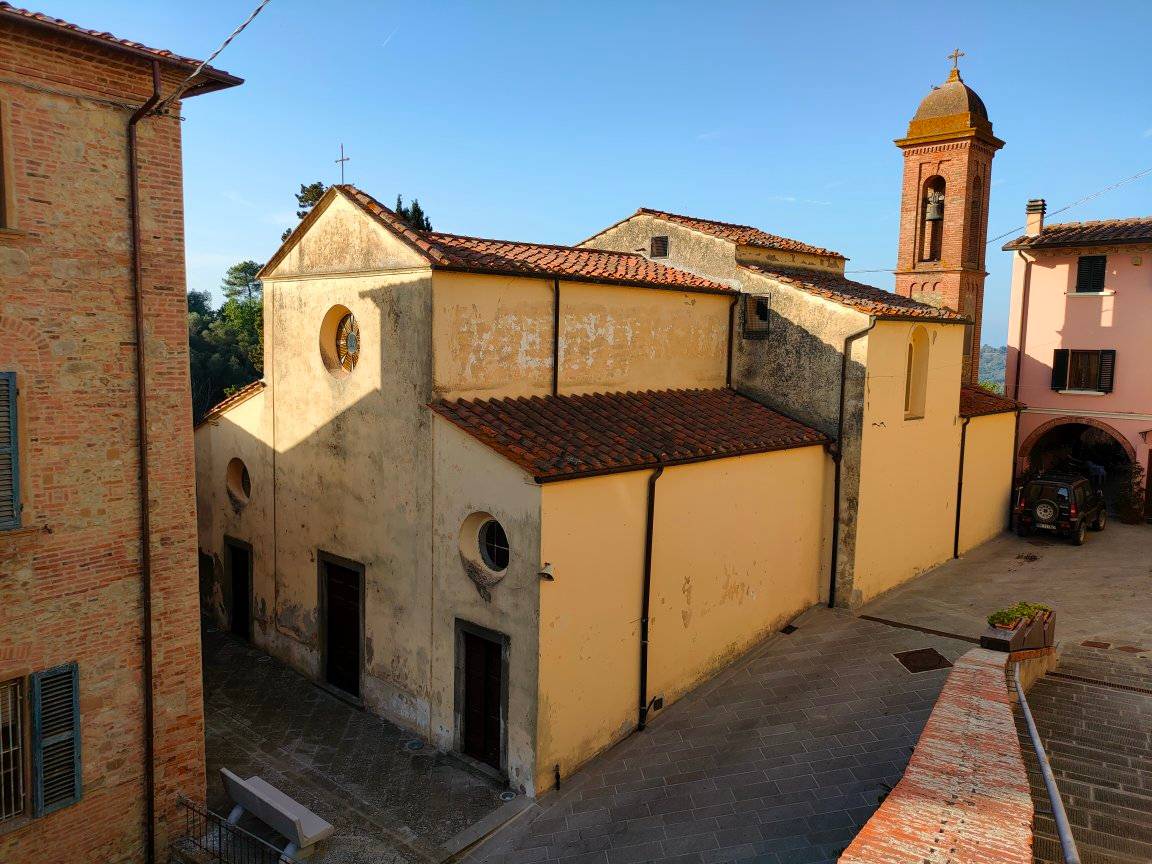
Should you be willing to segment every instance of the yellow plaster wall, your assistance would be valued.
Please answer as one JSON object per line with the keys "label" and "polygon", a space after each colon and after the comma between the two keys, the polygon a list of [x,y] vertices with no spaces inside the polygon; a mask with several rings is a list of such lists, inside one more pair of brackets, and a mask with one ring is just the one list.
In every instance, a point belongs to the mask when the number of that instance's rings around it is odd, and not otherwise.
{"label": "yellow plaster wall", "polygon": [[[850,518],[856,508],[855,570],[851,595],[841,600],[857,605],[952,557],[960,428],[958,413],[963,326],[880,321],[867,338],[867,362],[858,497],[845,503]],[[908,342],[914,326],[926,327],[930,349],[924,418],[906,420],[903,415]]]}
{"label": "yellow plaster wall", "polygon": [[972,417],[968,424],[966,436],[959,550],[962,554],[1006,530],[1008,508],[1011,496],[1012,458],[1016,416],[1014,412]]}
{"label": "yellow plaster wall", "polygon": [[[678,388],[715,388],[725,384],[729,296],[561,281],[560,393],[571,393]],[[553,288],[551,280],[440,272],[434,275],[433,322],[434,388],[438,396],[448,399],[495,398],[549,394],[552,380]]]}
{"label": "yellow plaster wall", "polygon": [[[821,446],[669,467],[657,482],[654,532],[648,697],[664,696],[666,705],[817,600],[823,572],[823,533],[831,511],[826,481],[831,463]],[[541,558],[553,564],[555,580],[540,587],[540,705],[538,719],[537,789],[551,787],[553,766],[559,763],[563,777],[634,728],[638,710],[639,628],[642,594],[648,470],[543,485]]]}

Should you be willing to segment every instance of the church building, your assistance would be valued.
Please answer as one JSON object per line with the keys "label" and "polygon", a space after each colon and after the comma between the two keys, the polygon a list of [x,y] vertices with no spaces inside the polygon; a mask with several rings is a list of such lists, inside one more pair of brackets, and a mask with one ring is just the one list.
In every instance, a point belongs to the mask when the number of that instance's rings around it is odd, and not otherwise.
{"label": "church building", "polygon": [[[196,432],[201,582],[206,613],[340,697],[401,723],[531,795],[546,790],[816,602],[853,607],[998,534],[1006,523],[1016,402],[968,387],[962,369],[972,321],[951,294],[896,294],[847,279],[843,254],[746,226],[644,208],[574,247],[512,242],[416,230],[364,191],[344,184],[330,189],[264,268],[265,377],[208,413]],[[940,228],[945,250],[971,225],[959,206]]]}

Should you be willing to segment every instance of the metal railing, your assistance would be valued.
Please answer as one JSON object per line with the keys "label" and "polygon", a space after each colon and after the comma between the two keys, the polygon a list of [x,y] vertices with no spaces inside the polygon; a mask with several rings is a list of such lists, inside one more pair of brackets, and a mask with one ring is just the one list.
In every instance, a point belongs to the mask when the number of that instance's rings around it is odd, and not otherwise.
{"label": "metal railing", "polygon": [[173,850],[184,854],[185,859],[206,864],[296,864],[296,860],[282,852],[270,843],[229,822],[223,817],[182,797],[179,802],[184,814],[184,829],[181,837],[173,842]]}
{"label": "metal railing", "polygon": [[1019,664],[1013,664],[1012,678],[1020,706],[1037,759],[1049,799],[1061,846],[1065,864],[1081,864],[1079,853],[1055,778],[1019,678]]}

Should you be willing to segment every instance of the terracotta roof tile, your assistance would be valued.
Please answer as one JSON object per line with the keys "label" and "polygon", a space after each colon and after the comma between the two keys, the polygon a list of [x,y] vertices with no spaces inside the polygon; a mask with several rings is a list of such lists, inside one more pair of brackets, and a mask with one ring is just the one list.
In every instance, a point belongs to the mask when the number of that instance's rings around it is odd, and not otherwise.
{"label": "terracotta roof tile", "polygon": [[807,270],[776,268],[769,269],[759,265],[739,265],[743,268],[870,315],[900,317],[939,321],[964,322],[965,318],[952,310],[939,308],[868,285],[854,281],[835,273]]}
{"label": "terracotta roof tile", "polygon": [[1069,246],[1085,246],[1152,242],[1152,217],[1134,217],[1130,218],[1053,224],[1044,227],[1040,234],[1035,236],[1021,236],[1005,244],[1002,248],[1007,250]]}
{"label": "terracotta roof tile", "polygon": [[195,424],[196,428],[217,418],[232,408],[246,401],[264,390],[266,386],[266,382],[262,380],[257,380],[239,389],[209,409],[199,421]]}
{"label": "terracotta roof tile", "polygon": [[961,386],[959,412],[961,417],[970,417],[1018,411],[1024,407],[1022,403],[997,393],[993,393],[980,387]]}
{"label": "terracotta roof tile", "polygon": [[656,466],[714,459],[826,443],[825,435],[728,389],[675,390],[483,400],[439,401],[431,404],[432,410],[531,474],[538,483]]}
{"label": "terracotta roof tile", "polygon": [[640,208],[637,213],[662,219],[743,245],[841,258],[846,257],[837,252],[766,232],[752,226],[743,225],[682,215],[648,208]]}
{"label": "terracotta roof tile", "polygon": [[355,202],[428,258],[434,268],[472,272],[559,278],[713,293],[731,293],[732,289],[720,283],[654,262],[641,255],[566,246],[498,240],[415,230],[373,197],[351,185],[338,187]]}
{"label": "terracotta roof tile", "polygon": [[[167,50],[153,48],[134,41],[118,37],[108,32],[98,31],[82,27],[64,20],[33,11],[13,6],[8,2],[0,1],[0,16],[22,21],[31,25],[49,28],[90,41],[98,41],[114,49],[124,50],[186,67],[194,67],[202,61],[179,55]],[[223,71],[206,65],[200,73],[207,77],[217,79],[218,84],[229,86],[242,83],[242,80]],[[197,88],[192,88],[191,92],[195,92]]]}

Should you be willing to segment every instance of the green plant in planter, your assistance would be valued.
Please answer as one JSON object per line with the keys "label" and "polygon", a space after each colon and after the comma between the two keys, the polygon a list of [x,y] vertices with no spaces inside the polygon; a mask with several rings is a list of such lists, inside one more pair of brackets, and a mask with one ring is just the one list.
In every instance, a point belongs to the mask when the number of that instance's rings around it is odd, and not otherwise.
{"label": "green plant in planter", "polygon": [[1145,497],[1143,466],[1136,462],[1131,468],[1129,476],[1120,488],[1117,498],[1117,507],[1122,522],[1129,524],[1137,524],[1144,521]]}
{"label": "green plant in planter", "polygon": [[1023,601],[997,611],[988,616],[987,621],[990,626],[996,628],[1006,628],[1018,620],[1027,620],[1038,613],[1051,611],[1051,607],[1044,604],[1024,602]]}

